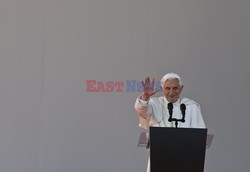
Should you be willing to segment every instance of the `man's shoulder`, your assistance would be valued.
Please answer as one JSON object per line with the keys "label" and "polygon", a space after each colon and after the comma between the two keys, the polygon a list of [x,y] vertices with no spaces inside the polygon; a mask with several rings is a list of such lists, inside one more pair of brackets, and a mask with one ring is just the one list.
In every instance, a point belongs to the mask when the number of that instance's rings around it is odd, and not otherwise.
{"label": "man's shoulder", "polygon": [[183,98],[182,98],[180,103],[182,104],[182,103],[186,105],[190,105],[199,106],[199,104],[195,101],[191,99],[185,97]]}

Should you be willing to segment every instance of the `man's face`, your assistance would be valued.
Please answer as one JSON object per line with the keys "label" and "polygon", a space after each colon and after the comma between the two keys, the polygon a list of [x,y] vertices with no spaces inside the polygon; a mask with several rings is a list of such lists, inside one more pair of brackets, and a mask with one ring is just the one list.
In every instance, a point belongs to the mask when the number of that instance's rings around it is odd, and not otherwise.
{"label": "man's face", "polygon": [[163,93],[166,98],[169,102],[174,103],[178,100],[181,92],[182,92],[183,86],[180,85],[178,79],[169,79],[167,80],[166,80],[162,86]]}

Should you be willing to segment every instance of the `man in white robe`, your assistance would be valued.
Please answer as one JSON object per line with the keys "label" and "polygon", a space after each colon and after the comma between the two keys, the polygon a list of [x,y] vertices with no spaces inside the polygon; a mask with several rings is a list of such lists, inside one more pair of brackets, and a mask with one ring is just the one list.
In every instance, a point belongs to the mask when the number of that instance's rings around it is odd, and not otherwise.
{"label": "man in white robe", "polygon": [[[192,100],[187,98],[181,98],[180,95],[184,86],[181,80],[180,76],[174,73],[167,73],[161,80],[161,85],[163,96],[161,97],[152,97],[158,90],[154,90],[154,78],[151,82],[149,77],[145,78],[146,79],[142,82],[144,89],[144,91],[142,95],[138,97],[135,103],[135,108],[137,112],[139,119],[139,126],[143,128],[147,129],[151,126],[158,127],[175,127],[175,122],[169,122],[168,120],[169,116],[168,103],[173,103],[173,109],[172,118],[182,119],[182,113],[180,109],[180,104],[185,104],[186,108],[185,123],[178,122],[178,127],[185,128],[205,128],[205,125],[202,116],[199,104]],[[148,165],[147,172],[150,172],[150,161],[148,161]]]}

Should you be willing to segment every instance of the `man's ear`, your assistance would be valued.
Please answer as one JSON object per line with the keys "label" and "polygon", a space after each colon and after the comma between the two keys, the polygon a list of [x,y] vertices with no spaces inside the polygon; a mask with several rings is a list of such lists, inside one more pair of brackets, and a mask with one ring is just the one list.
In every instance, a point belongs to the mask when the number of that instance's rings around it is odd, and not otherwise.
{"label": "man's ear", "polygon": [[181,92],[183,90],[184,86],[183,84],[181,87]]}
{"label": "man's ear", "polygon": [[160,90],[158,91],[163,91],[163,86],[161,84],[159,88]]}

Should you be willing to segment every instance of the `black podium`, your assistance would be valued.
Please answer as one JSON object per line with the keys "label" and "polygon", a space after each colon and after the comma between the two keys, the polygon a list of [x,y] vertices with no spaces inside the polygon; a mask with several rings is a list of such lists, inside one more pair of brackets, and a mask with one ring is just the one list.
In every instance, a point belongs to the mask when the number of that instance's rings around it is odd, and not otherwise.
{"label": "black podium", "polygon": [[206,147],[207,129],[183,128],[177,128],[155,127],[150,127],[149,135],[150,141],[150,152],[151,172],[203,172],[204,170],[205,155]]}

